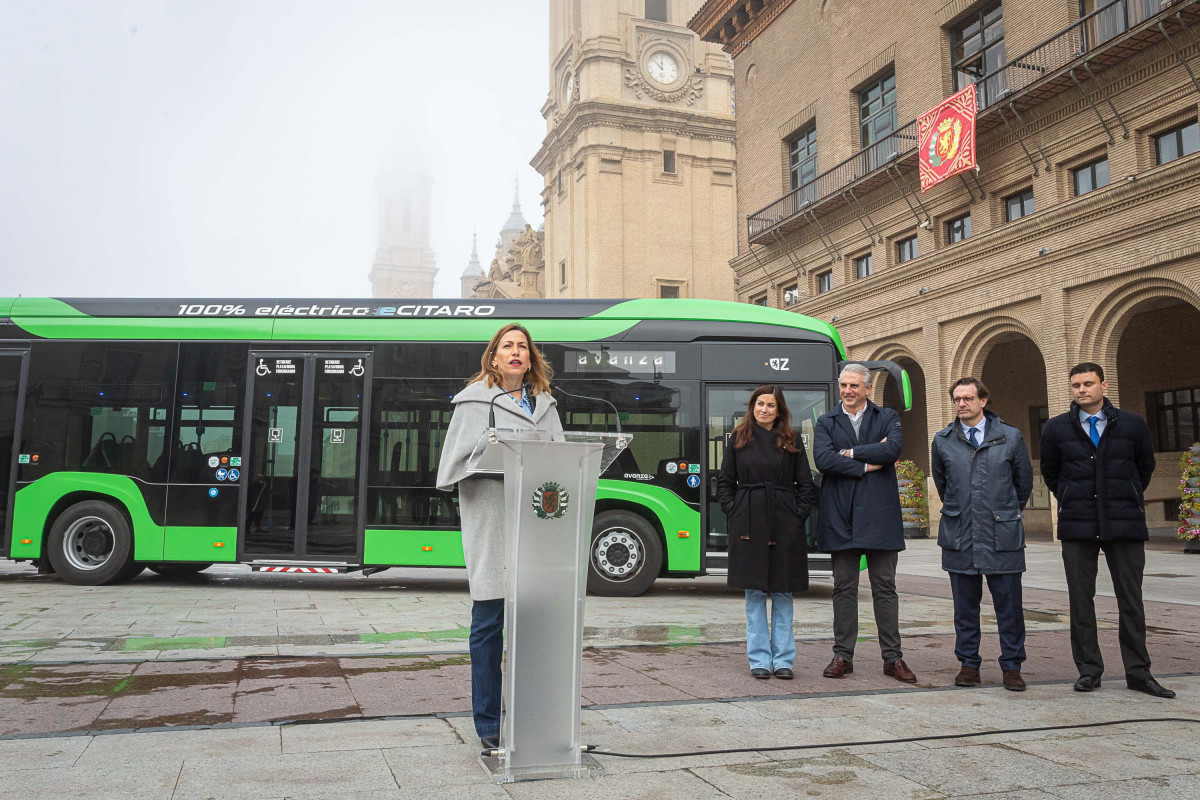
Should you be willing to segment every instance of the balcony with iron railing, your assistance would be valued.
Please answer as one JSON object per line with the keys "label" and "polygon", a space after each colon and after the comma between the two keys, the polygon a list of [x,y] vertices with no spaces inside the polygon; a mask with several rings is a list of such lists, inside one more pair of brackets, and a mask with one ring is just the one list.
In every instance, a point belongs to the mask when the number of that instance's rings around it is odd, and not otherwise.
{"label": "balcony with iron railing", "polygon": [[[1086,15],[1034,47],[976,80],[979,109],[976,126],[978,134],[1000,125],[1025,125],[1019,114],[1087,80],[1096,80],[1096,73],[1121,62],[1181,31],[1189,42],[1187,27],[1200,23],[1200,0],[1115,0]],[[865,193],[902,177],[899,170],[916,162],[917,120],[911,121],[747,217],[748,243],[764,244],[802,227],[819,210],[857,200],[857,193]],[[1185,60],[1184,65],[1194,83],[1198,79]]]}

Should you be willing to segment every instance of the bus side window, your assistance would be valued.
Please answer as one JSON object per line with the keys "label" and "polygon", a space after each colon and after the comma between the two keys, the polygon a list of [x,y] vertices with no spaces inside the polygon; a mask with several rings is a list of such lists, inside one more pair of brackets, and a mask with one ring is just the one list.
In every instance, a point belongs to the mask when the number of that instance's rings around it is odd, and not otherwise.
{"label": "bus side window", "polygon": [[368,462],[368,524],[422,527],[456,527],[459,523],[456,495],[438,491],[435,484],[441,449],[452,413],[451,397],[464,387],[461,379],[376,378],[373,387]]}
{"label": "bus side window", "polygon": [[241,457],[242,419],[247,352],[247,345],[208,343],[185,343],[181,345],[172,436],[169,452],[169,478],[171,483],[207,483],[213,480],[214,468],[209,467],[210,460],[216,457],[218,466],[232,466],[221,458]]}
{"label": "bus side window", "polygon": [[163,456],[174,383],[176,345],[171,343],[119,343],[37,342],[33,344],[26,410],[27,447],[40,457],[36,468],[21,472],[22,481],[62,469],[130,475],[150,482],[155,467]]}

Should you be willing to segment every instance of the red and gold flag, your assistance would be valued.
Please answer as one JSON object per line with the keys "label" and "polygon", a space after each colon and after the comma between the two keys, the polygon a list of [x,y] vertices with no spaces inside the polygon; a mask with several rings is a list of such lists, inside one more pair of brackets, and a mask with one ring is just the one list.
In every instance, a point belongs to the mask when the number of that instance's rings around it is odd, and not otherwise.
{"label": "red and gold flag", "polygon": [[920,184],[922,193],[941,181],[977,166],[976,149],[976,126],[977,100],[975,84],[971,84],[920,116],[918,120],[918,149]]}

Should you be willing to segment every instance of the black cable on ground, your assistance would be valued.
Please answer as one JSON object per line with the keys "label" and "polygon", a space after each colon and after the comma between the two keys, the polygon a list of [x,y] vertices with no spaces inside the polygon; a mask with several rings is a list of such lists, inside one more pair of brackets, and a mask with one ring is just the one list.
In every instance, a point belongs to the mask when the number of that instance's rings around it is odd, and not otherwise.
{"label": "black cable on ground", "polygon": [[614,757],[652,759],[657,758],[681,758],[690,756],[817,749],[841,748],[897,744],[927,741],[950,740],[998,735],[1094,728],[1125,724],[1174,722],[1198,724],[1200,718],[1155,717],[1127,719],[1092,723],[1004,729],[957,734],[949,734],[862,741],[762,747],[752,747],[652,754],[624,753],[600,749],[600,745],[587,745],[584,751]]}

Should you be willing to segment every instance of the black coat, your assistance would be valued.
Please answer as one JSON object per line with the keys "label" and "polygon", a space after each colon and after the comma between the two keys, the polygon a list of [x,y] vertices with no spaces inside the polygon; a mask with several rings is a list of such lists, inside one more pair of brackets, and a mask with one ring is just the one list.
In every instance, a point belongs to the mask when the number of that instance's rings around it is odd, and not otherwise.
{"label": "black coat", "polygon": [[986,422],[983,441],[974,449],[964,436],[961,423],[957,420],[934,436],[931,448],[931,474],[943,504],[937,542],[942,549],[942,566],[945,571],[969,574],[994,574],[1025,572],[1023,512],[1032,489],[1032,466],[1022,435],[1018,429],[1005,423],[993,412],[985,410]]}
{"label": "black coat", "polygon": [[1045,482],[1058,501],[1058,537],[1064,540],[1145,540],[1149,539],[1145,516],[1144,495],[1156,465],[1149,430],[1144,420],[1136,414],[1116,409],[1106,397],[1101,412],[1107,421],[1097,448],[1079,419],[1079,406],[1073,402],[1070,411],[1048,421],[1041,436],[1040,469]]}
{"label": "black coat", "polygon": [[798,452],[790,453],[775,448],[776,434],[752,423],[754,434],[753,440],[740,450],[730,445],[726,447],[718,482],[718,498],[728,520],[729,546],[728,585],[735,588],[788,593],[802,591],[808,588],[807,543],[804,527],[816,494],[803,444],[797,439]]}
{"label": "black coat", "polygon": [[[852,424],[839,403],[835,409],[819,418],[815,426],[814,460],[823,477],[818,508],[818,549],[827,552],[850,549],[904,550],[905,546],[895,463],[902,448],[902,432],[899,416],[894,410],[880,407],[868,400],[861,426],[861,436],[856,438]],[[864,473],[865,464],[878,464],[882,469]],[[853,459],[841,455],[839,451],[853,449]]]}

